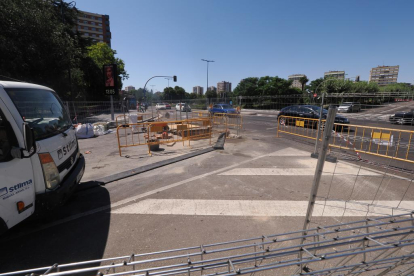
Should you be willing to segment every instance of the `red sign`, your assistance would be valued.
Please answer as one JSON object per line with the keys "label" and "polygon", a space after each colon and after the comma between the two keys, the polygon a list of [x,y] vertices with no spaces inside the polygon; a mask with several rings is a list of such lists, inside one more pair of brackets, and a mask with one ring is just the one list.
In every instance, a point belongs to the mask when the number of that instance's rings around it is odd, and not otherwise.
{"label": "red sign", "polygon": [[315,93],[313,95],[315,99],[317,96],[317,94]]}

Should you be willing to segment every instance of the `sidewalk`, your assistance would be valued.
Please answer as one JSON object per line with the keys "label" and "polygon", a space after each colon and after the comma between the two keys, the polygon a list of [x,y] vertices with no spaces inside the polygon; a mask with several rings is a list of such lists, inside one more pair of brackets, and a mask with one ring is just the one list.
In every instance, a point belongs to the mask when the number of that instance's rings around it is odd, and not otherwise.
{"label": "sidewalk", "polygon": [[190,146],[188,146],[188,141],[185,140],[184,147],[182,142],[169,145],[168,144],[160,145],[160,151],[152,151],[152,156],[148,155],[148,146],[136,146],[122,149],[122,158],[119,154],[116,131],[108,134],[88,139],[79,139],[79,146],[81,153],[85,156],[86,165],[85,172],[81,182],[85,182],[101,178],[140,167],[158,162],[167,160],[193,152],[212,147],[216,141],[217,137],[212,138],[210,146],[208,139],[195,141],[190,141]]}

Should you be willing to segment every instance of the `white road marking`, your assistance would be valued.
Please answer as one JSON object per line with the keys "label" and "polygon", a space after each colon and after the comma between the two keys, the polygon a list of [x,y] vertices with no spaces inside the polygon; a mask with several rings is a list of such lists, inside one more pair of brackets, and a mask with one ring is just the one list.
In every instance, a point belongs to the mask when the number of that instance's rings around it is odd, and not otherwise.
{"label": "white road marking", "polygon": [[[131,214],[154,215],[180,215],[203,216],[247,216],[286,217],[302,217],[306,215],[308,201],[292,201],[244,200],[203,200],[181,199],[147,199],[110,212],[113,214]],[[368,206],[372,201],[347,202],[331,201],[326,201],[326,207],[324,208],[325,201],[317,201],[314,208],[313,217],[321,216],[326,217],[339,217],[343,216],[347,217],[366,216],[375,216],[392,215],[393,211],[391,208],[399,205],[400,201],[380,201],[374,202],[375,205]],[[411,210],[414,210],[414,201],[404,201],[398,207]],[[402,214],[407,212],[394,210],[395,214]]]}
{"label": "white road marking", "polygon": [[271,156],[271,154],[275,155],[279,152],[282,152],[286,150],[293,152],[296,150],[292,148],[288,148],[282,150],[276,151],[270,154],[261,155],[254,158],[216,170],[205,174],[200,175],[178,182],[138,195],[130,197],[120,201],[100,207],[81,213],[70,216],[63,219],[57,220],[53,222],[15,236],[11,238],[14,239],[33,233],[43,230],[75,220],[84,217],[97,213],[110,210],[117,207],[134,201],[157,193],[162,191],[182,185],[190,182],[196,180],[212,175],[218,174],[222,172],[244,164],[257,160],[261,158]]}

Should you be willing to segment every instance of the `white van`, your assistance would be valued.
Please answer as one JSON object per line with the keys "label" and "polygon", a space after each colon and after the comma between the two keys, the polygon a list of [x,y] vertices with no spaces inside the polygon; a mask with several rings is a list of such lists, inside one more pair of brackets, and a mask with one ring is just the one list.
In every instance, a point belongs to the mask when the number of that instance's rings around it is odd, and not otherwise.
{"label": "white van", "polygon": [[51,209],[63,203],[71,194],[79,183],[83,175],[85,164],[84,157],[80,154],[75,131],[67,111],[56,93],[49,88],[33,84],[17,82],[0,81],[0,233],[9,229],[33,214],[36,208],[36,213]]}

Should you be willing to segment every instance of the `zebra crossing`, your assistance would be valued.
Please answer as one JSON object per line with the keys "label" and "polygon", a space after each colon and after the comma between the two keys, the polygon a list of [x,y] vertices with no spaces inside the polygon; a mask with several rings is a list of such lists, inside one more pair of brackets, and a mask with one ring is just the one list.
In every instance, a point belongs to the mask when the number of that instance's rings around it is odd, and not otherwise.
{"label": "zebra crossing", "polygon": [[[163,194],[164,189],[145,197],[141,197],[138,201],[132,201],[127,205],[112,209],[111,214],[118,215],[201,216],[268,217],[304,217],[308,204],[303,195],[309,195],[317,160],[310,158],[309,153],[292,148],[287,148],[282,150],[261,156],[250,162],[245,162],[241,165],[227,168],[205,176],[209,179],[207,185],[200,177],[192,181],[169,185],[175,191]],[[414,210],[414,196],[409,195],[405,192],[412,183],[412,179],[392,175],[340,161],[339,163],[325,163],[321,185],[313,216],[333,217],[340,216],[346,217],[390,215],[394,213],[396,209]],[[272,194],[274,198],[260,199],[254,194],[258,191],[265,194]],[[380,189],[384,181],[395,186],[394,189],[385,191]],[[234,192],[247,199],[232,199]],[[284,189],[286,193],[274,194],[275,189]],[[289,190],[299,191],[297,196],[289,194]]]}

